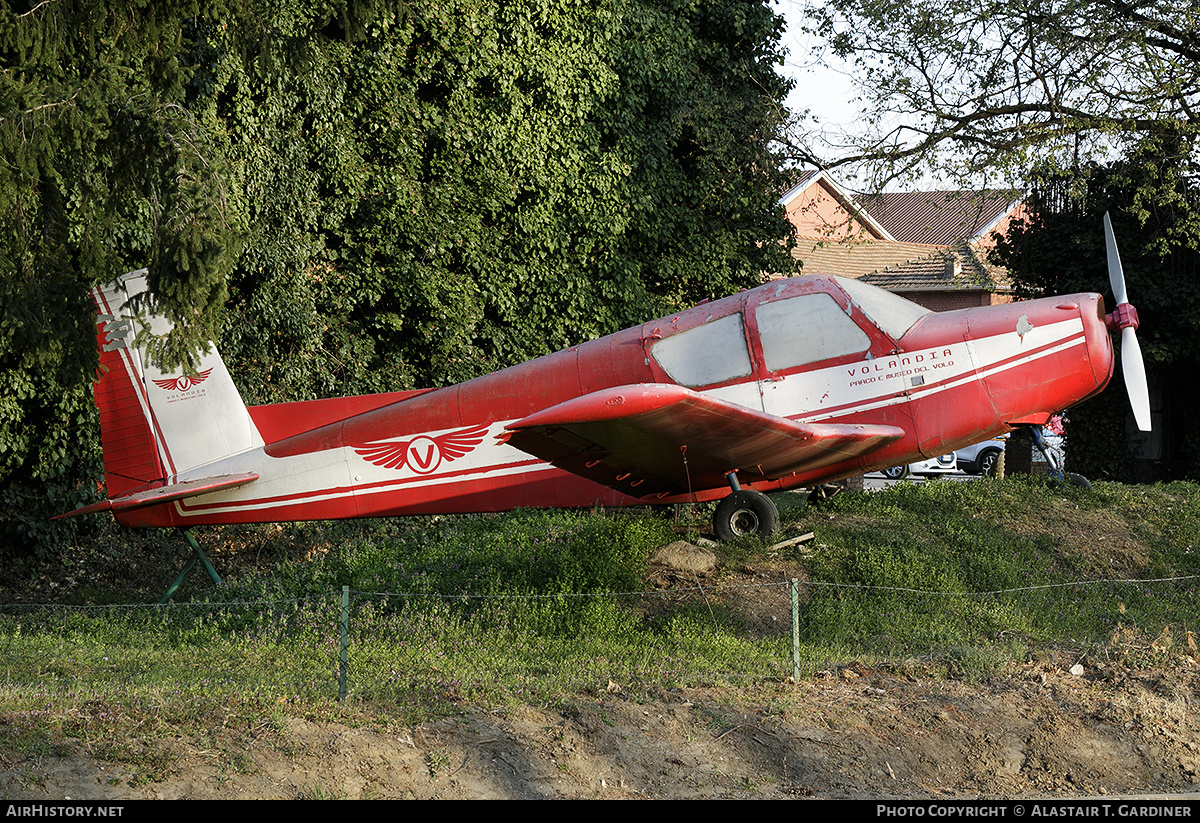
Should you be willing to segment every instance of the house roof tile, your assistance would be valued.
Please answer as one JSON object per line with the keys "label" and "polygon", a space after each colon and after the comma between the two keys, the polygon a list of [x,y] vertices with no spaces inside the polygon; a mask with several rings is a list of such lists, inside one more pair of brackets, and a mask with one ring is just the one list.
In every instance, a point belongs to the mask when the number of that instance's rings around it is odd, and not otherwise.
{"label": "house roof tile", "polygon": [[979,239],[1002,217],[1012,210],[1021,197],[1020,192],[1013,190],[975,191],[891,192],[860,196],[859,201],[872,217],[899,241],[946,245]]}
{"label": "house roof tile", "polygon": [[926,244],[887,242],[859,242],[855,243],[823,243],[807,246],[799,246],[793,250],[793,256],[803,262],[803,274],[828,274],[856,278],[884,269],[893,269],[939,255],[943,248]]}
{"label": "house roof tile", "polygon": [[961,243],[952,248],[942,247],[927,257],[876,270],[861,277],[861,281],[893,291],[947,291],[980,290],[992,292],[1011,292],[1012,287],[1003,268],[992,266],[986,262],[986,256],[971,244]]}

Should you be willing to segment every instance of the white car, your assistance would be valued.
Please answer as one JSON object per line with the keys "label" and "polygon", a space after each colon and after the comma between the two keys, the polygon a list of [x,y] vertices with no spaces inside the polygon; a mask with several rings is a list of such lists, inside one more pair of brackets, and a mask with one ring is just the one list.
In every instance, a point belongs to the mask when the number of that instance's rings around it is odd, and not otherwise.
{"label": "white car", "polygon": [[969,474],[984,476],[995,476],[997,460],[1005,449],[1008,435],[985,441],[960,449],[956,452],[959,469]]}
{"label": "white car", "polygon": [[890,468],[882,471],[883,476],[889,479],[901,479],[911,474],[915,475],[928,476],[952,473],[958,471],[957,459],[955,453],[950,453],[936,458]]}
{"label": "white car", "polygon": [[900,479],[909,475],[931,476],[956,472],[984,476],[991,476],[995,475],[997,460],[1006,447],[1007,435],[980,442],[934,459],[917,462],[884,470],[881,474],[890,479]]}

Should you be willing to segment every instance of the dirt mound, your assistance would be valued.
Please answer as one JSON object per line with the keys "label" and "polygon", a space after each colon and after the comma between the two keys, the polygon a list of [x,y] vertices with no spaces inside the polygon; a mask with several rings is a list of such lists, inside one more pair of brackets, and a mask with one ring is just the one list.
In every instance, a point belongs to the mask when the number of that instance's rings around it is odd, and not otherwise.
{"label": "dirt mound", "polygon": [[0,754],[0,794],[21,799],[244,798],[841,798],[1070,797],[1156,793],[1188,793],[1200,790],[1200,722],[1193,711],[1200,679],[1191,661],[1172,669],[1129,673],[1085,660],[1080,674],[1067,671],[1077,660],[1046,660],[982,684],[932,679],[910,672],[878,671],[855,665],[832,669],[810,682],[755,694],[718,690],[663,693],[650,700],[633,700],[612,683],[611,691],[555,709],[480,710],[411,728],[371,728],[289,718],[274,729],[217,729],[204,740],[178,739],[145,744],[162,767],[161,780],[140,778],[130,769],[79,754],[64,757]]}

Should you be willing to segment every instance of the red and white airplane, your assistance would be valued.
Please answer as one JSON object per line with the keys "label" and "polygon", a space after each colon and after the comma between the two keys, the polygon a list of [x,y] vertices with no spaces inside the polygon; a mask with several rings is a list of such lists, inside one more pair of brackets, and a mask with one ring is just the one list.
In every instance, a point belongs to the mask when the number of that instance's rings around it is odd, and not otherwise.
{"label": "red and white airplane", "polygon": [[[70,514],[110,510],[123,525],[155,527],[509,510],[522,507],[616,506],[718,499],[714,528],[722,539],[773,529],[778,513],[763,492],[811,486],[948,452],[1022,426],[1041,426],[1050,416],[1104,389],[1114,368],[1112,329],[1122,333],[1124,365],[1139,426],[1149,430],[1149,403],[1136,338],[1136,313],[1125,299],[1123,276],[1106,219],[1116,310],[1107,316],[1101,295],[1090,292],[937,314],[864,283],[830,276],[800,276],[777,281],[454,386],[436,389],[247,407],[214,347],[192,375],[158,371],[137,342],[137,320],[126,310],[130,298],[146,289],[143,270],[95,291],[102,374],[94,389],[101,420],[108,499]],[[149,333],[165,332],[165,320],[151,317]]]}

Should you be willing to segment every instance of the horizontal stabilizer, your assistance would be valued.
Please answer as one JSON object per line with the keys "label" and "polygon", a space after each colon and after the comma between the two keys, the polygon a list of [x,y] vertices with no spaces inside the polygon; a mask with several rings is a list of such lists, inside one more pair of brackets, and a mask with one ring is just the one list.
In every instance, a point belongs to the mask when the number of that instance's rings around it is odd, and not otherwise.
{"label": "horizontal stabilizer", "polygon": [[109,499],[80,508],[51,519],[58,519],[106,511],[117,513],[134,510],[162,503],[189,498],[222,490],[236,488],[247,484],[259,478],[257,473],[251,473],[224,475],[198,479],[140,489]]}
{"label": "horizontal stabilizer", "polygon": [[869,452],[903,437],[903,430],[892,426],[804,424],[731,403],[673,384],[643,384],[606,389],[553,406],[508,425],[509,444],[565,470],[636,497],[680,493],[724,486],[726,472],[738,470],[742,482],[756,482],[816,470]]}

